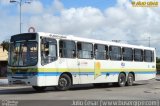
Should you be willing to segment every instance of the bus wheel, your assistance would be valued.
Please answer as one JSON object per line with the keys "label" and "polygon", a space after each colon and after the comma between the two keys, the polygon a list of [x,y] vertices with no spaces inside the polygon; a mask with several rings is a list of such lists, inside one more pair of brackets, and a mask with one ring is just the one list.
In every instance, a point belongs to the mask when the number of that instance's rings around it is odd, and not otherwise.
{"label": "bus wheel", "polygon": [[43,91],[47,88],[45,87],[33,86],[31,87],[37,91]]}
{"label": "bus wheel", "polygon": [[59,79],[58,86],[56,88],[59,90],[63,91],[68,90],[71,86],[71,78],[66,74],[62,74],[64,75],[61,75]]}
{"label": "bus wheel", "polygon": [[132,73],[129,73],[127,79],[127,84],[128,86],[132,86],[133,85],[134,77]]}
{"label": "bus wheel", "polygon": [[126,82],[126,77],[124,73],[120,73],[118,79],[118,86],[123,87],[125,86]]}

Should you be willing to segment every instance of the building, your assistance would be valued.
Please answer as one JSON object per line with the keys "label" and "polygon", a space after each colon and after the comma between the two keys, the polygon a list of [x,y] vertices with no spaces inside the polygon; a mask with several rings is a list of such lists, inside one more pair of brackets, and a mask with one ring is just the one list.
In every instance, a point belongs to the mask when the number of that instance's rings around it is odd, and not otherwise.
{"label": "building", "polygon": [[5,49],[4,51],[2,46],[0,46],[0,77],[6,77],[7,75],[7,69],[8,57],[8,53]]}

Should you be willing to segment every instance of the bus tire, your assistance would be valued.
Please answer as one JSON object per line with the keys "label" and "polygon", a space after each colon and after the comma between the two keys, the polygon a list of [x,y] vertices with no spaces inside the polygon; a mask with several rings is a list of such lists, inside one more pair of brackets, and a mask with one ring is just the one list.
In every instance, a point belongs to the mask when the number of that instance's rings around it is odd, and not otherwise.
{"label": "bus tire", "polygon": [[56,86],[57,90],[63,91],[67,90],[71,87],[72,83],[71,82],[71,78],[66,74],[62,74],[59,79],[58,84],[57,88]]}
{"label": "bus tire", "polygon": [[118,79],[118,86],[120,87],[124,87],[126,83],[126,75],[124,73],[120,73]]}
{"label": "bus tire", "polygon": [[127,79],[127,84],[126,82],[127,86],[132,86],[133,84],[134,79],[134,75],[131,73],[129,73]]}
{"label": "bus tire", "polygon": [[37,91],[43,91],[47,88],[45,87],[33,86],[32,87],[33,89]]}

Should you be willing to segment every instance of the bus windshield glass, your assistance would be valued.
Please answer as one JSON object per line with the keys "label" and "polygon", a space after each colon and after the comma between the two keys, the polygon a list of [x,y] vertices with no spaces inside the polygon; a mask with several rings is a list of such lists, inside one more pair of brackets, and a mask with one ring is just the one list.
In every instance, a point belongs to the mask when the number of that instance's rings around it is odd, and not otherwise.
{"label": "bus windshield glass", "polygon": [[35,41],[25,41],[21,42],[15,42],[10,44],[10,50],[9,65],[12,66],[32,66],[37,64],[38,58],[38,51],[37,42]]}

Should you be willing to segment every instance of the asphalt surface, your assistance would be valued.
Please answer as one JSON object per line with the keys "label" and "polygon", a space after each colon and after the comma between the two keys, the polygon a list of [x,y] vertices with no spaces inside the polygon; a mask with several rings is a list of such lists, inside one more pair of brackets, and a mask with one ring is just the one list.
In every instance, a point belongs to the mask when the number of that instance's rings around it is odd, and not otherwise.
{"label": "asphalt surface", "polygon": [[[95,87],[91,84],[81,85],[77,85],[73,86],[70,90],[66,91],[58,91],[53,87],[49,87],[43,92],[36,92],[36,91],[32,89],[33,88],[29,86],[11,85],[13,86],[5,85],[1,85],[0,88],[0,100],[35,100],[39,101],[38,103],[42,105],[42,104],[46,102],[46,100],[155,100],[160,100],[160,80],[152,79],[153,80],[141,81],[135,82],[133,86],[119,87],[117,87],[113,84],[107,84],[102,86],[96,87]],[[54,103],[56,105],[53,106],[68,106],[65,104],[72,101],[59,101],[60,105],[55,103]],[[34,101],[31,101],[27,102],[23,102],[23,106],[28,105],[27,103],[33,104],[36,102]],[[52,104],[53,104],[53,101],[50,103]],[[45,101],[42,102],[42,100],[45,100]],[[48,101],[47,101],[48,105],[49,103]]]}

